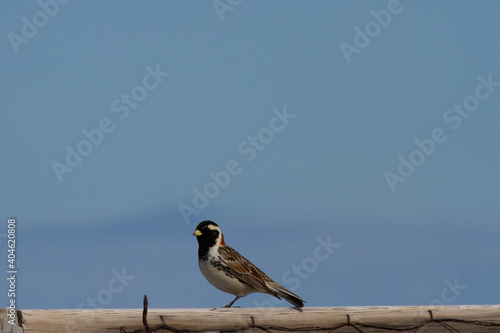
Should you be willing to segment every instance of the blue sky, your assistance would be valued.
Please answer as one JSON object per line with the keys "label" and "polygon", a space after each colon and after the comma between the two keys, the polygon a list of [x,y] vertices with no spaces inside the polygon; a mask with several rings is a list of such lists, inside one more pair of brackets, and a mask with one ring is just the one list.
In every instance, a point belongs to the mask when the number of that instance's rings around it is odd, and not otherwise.
{"label": "blue sky", "polygon": [[[0,206],[5,225],[0,230],[2,253],[6,253],[7,218],[17,218],[18,307],[22,308],[141,308],[143,294],[148,294],[151,307],[210,307],[226,305],[233,297],[209,286],[197,268],[197,243],[192,234],[198,222],[209,218],[217,222],[225,233],[226,241],[275,279],[304,298],[309,306],[466,304],[498,304],[500,215],[499,170],[500,42],[497,1],[253,1],[105,1],[68,2],[52,0],[21,2],[8,0],[0,4],[1,63],[2,75],[0,82],[1,177]],[[255,294],[238,301],[240,306],[260,306],[271,300],[267,295]],[[4,305],[9,301],[2,291]]]}

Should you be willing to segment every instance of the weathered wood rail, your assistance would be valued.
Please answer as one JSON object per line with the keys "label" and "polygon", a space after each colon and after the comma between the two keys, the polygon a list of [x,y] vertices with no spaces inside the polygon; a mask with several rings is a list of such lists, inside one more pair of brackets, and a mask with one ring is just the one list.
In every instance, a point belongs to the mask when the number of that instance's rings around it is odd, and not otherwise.
{"label": "weathered wood rail", "polygon": [[[457,306],[381,306],[359,307],[308,307],[298,310],[291,308],[248,308],[186,309],[149,309],[147,319],[153,332],[190,332],[211,331],[252,332],[313,332],[336,333],[359,332],[414,332],[423,333],[446,332],[500,332],[500,305],[461,305]],[[1,309],[0,322],[2,333],[79,332],[107,333],[112,332],[146,332],[142,322],[142,309],[98,309],[20,310],[18,313],[21,325],[13,326],[8,323],[8,309]]]}

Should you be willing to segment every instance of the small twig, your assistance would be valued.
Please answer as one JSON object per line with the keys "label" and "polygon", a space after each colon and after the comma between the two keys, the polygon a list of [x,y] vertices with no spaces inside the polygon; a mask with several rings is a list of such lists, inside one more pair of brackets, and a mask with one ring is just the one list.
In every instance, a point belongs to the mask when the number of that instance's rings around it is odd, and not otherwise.
{"label": "small twig", "polygon": [[147,319],[148,301],[147,297],[148,296],[144,295],[143,308],[143,319],[142,317],[143,324],[145,328],[148,333],[152,333],[152,331],[148,324]]}

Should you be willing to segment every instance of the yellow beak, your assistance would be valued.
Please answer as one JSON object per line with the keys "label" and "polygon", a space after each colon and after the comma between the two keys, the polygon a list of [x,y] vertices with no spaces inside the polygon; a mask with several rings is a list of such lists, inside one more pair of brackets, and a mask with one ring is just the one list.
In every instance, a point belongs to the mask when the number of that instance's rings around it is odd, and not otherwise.
{"label": "yellow beak", "polygon": [[202,234],[202,232],[197,229],[193,234],[195,236],[201,236]]}

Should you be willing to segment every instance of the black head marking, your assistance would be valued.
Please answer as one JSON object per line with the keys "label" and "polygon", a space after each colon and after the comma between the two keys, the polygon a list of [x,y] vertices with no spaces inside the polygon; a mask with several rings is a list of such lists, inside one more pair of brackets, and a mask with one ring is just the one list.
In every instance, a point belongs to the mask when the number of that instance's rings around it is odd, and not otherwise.
{"label": "black head marking", "polygon": [[210,225],[217,227],[219,226],[214,222],[210,220],[206,220],[201,222],[200,222],[196,228],[198,230],[203,231],[200,229],[208,228],[209,224]]}
{"label": "black head marking", "polygon": [[208,255],[209,248],[216,244],[218,238],[221,232],[217,224],[210,220],[206,220],[198,224],[198,225],[194,234],[196,237],[199,244],[199,248],[198,253],[200,259],[204,258]]}

